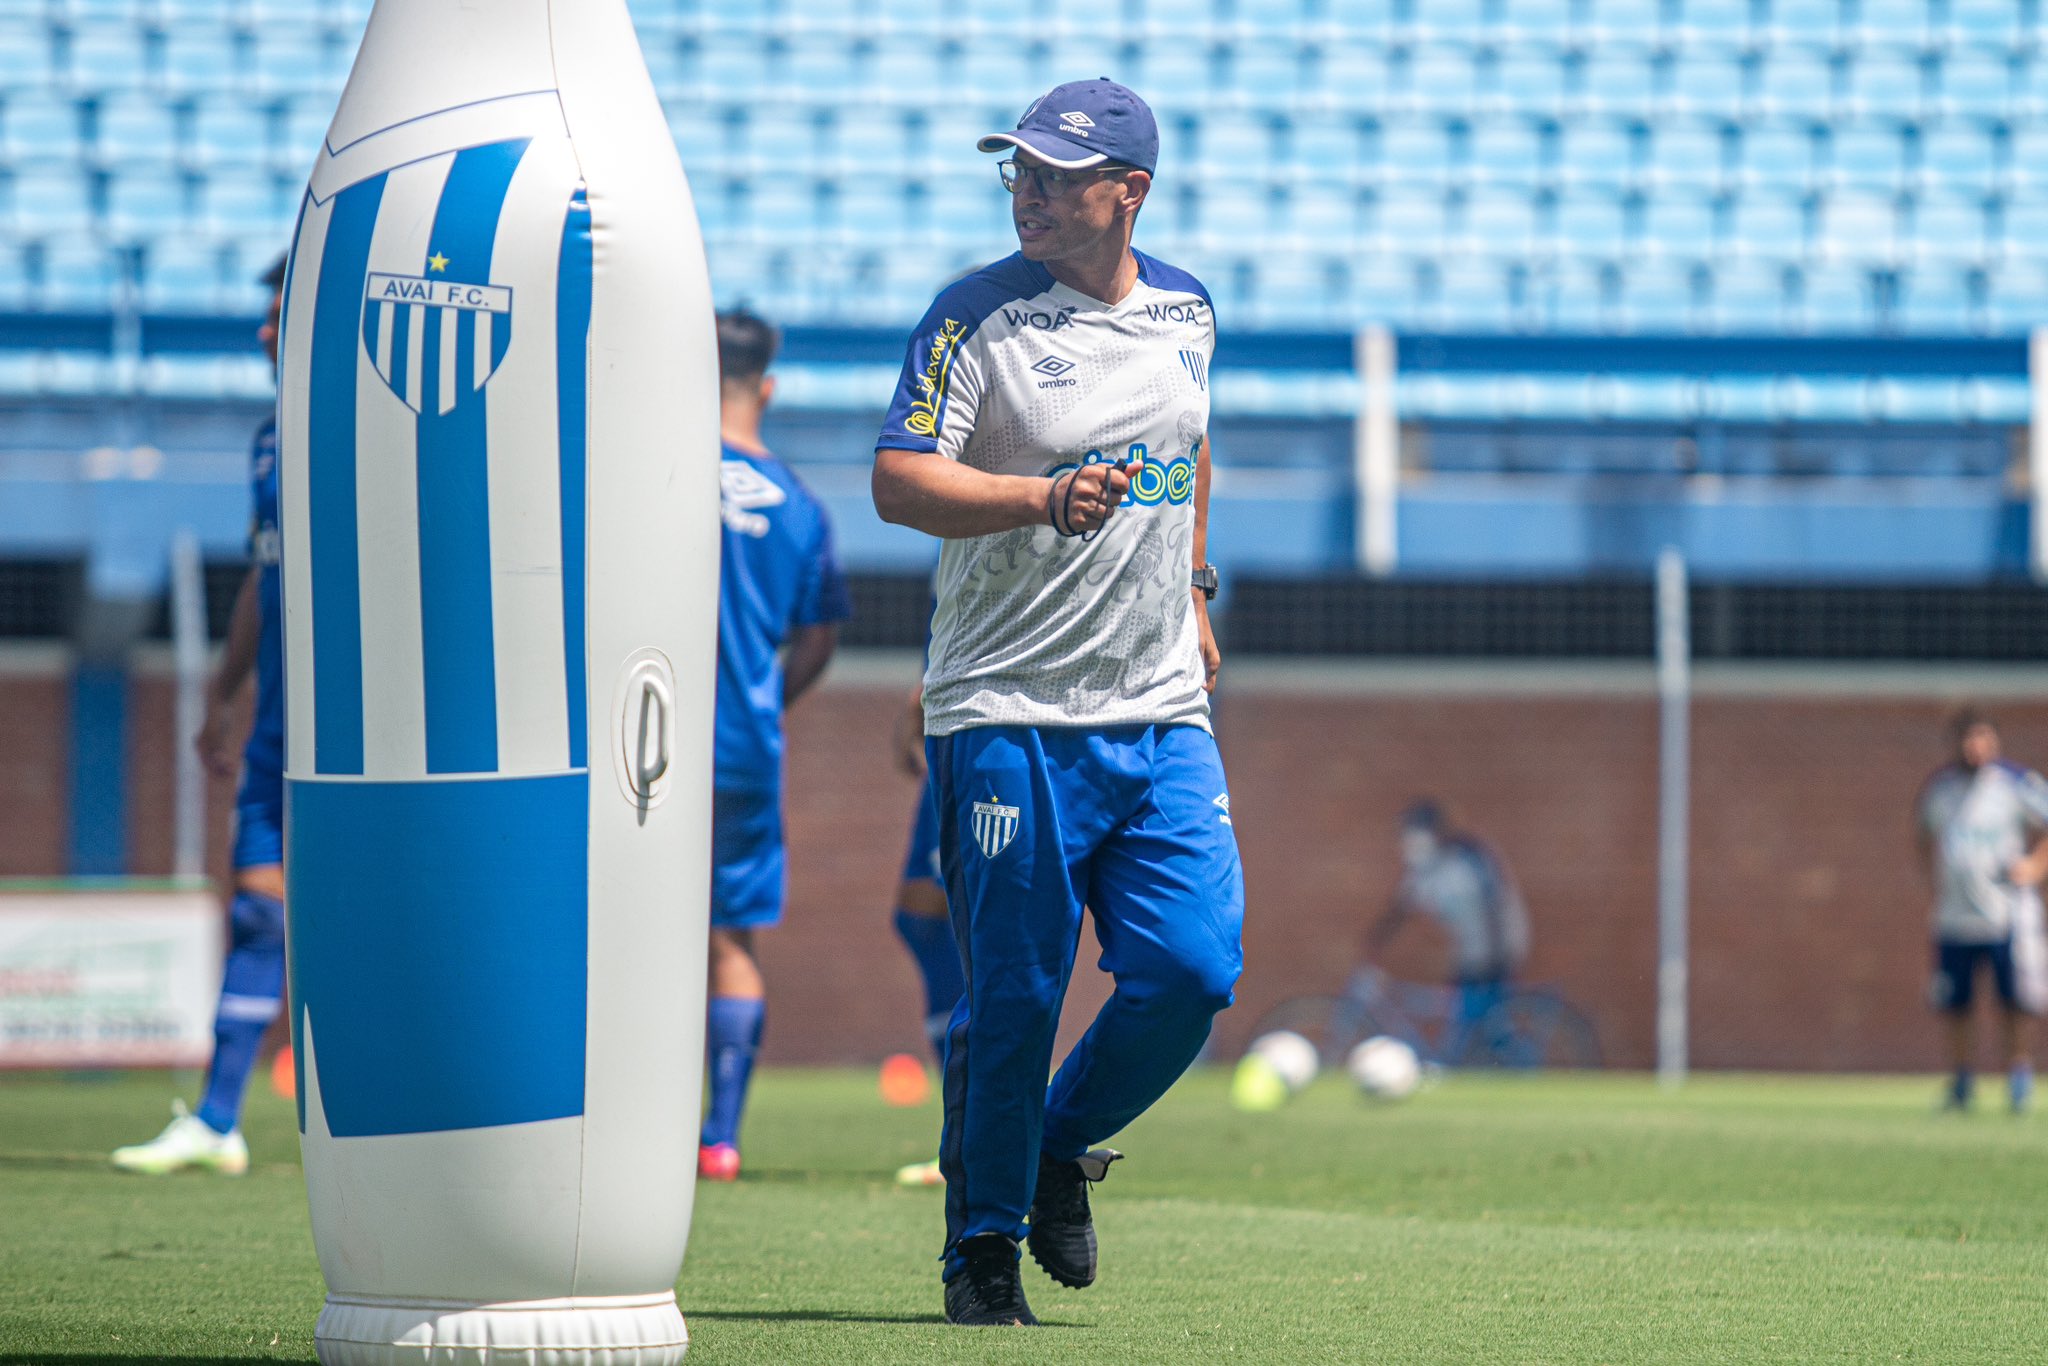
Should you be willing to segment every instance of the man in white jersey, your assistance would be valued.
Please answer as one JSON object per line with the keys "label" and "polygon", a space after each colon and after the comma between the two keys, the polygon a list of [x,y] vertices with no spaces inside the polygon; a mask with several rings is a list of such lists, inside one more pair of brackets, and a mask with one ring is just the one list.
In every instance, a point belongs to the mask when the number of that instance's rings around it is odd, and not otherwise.
{"label": "man in white jersey", "polygon": [[1952,1109],[1969,1107],[1975,1042],[1971,1009],[1980,970],[1989,968],[2003,1008],[2003,1041],[2009,1072],[2009,1098],[2014,1113],[2025,1111],[2033,1089],[2027,1025],[2040,1004],[2023,991],[2015,966],[2015,940],[2040,934],[2039,887],[2048,871],[2048,842],[2039,838],[2048,825],[2048,782],[2039,774],[2002,760],[1998,730],[1983,714],[1965,710],[1952,723],[1957,758],[1928,779],[1917,802],[1921,850],[1929,860],[1934,888],[1934,970],[1929,999],[1945,1018],[1954,1071],[1945,1103]]}
{"label": "man in white jersey", "polygon": [[[982,138],[982,151],[1012,153],[1000,166],[1022,250],[947,287],[919,325],[877,451],[872,487],[880,514],[943,539],[923,710],[948,906],[968,984],[947,1032],[941,1166],[947,1182],[946,1311],[955,1324],[1034,1324],[1019,1278],[1019,1237],[1054,1280],[1077,1289],[1094,1281],[1097,1254],[1087,1191],[1118,1154],[1093,1148],[1151,1106],[1196,1056],[1241,971],[1242,876],[1207,701],[1219,660],[1206,613],[1216,574],[1206,563],[1208,376],[1215,338],[1210,297],[1194,277],[1130,249],[1133,226],[1149,190],[1159,144],[1153,114],[1134,93],[1105,79],[1063,84],[1028,108],[1015,130]],[[1084,903],[1091,910],[1116,991],[1046,1088],[1057,1020],[1076,952]]]}

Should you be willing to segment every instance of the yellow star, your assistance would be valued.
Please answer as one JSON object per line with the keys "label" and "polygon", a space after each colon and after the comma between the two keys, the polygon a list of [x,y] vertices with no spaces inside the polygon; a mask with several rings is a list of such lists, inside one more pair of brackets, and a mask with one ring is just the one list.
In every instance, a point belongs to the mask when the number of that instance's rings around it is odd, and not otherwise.
{"label": "yellow star", "polygon": [[437,272],[444,272],[448,264],[448,259],[437,251],[428,258],[428,265],[431,270]]}

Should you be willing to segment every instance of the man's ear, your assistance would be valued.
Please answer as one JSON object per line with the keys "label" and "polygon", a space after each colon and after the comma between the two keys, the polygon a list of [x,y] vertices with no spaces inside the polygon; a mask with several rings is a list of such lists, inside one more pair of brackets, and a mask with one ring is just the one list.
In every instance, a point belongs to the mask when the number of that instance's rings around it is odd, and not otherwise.
{"label": "man's ear", "polygon": [[1152,179],[1151,174],[1142,170],[1133,170],[1123,177],[1124,191],[1121,206],[1134,216],[1140,210],[1148,195]]}
{"label": "man's ear", "polygon": [[771,403],[777,386],[776,378],[772,375],[764,375],[759,382],[759,404],[764,409]]}

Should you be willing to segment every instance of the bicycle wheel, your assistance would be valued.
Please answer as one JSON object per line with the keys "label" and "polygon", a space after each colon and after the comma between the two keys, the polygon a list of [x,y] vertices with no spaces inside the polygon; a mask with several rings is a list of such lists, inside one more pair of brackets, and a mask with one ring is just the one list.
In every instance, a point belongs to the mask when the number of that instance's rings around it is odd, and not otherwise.
{"label": "bicycle wheel", "polygon": [[1369,1008],[1351,996],[1317,995],[1293,998],[1273,1007],[1255,1023],[1252,1038],[1285,1029],[1300,1034],[1315,1046],[1321,1066],[1328,1068],[1342,1066],[1355,1044],[1383,1030]]}
{"label": "bicycle wheel", "polygon": [[1545,990],[1517,990],[1489,1010],[1469,1032],[1458,1066],[1524,1069],[1592,1069],[1602,1065],[1596,1030],[1583,1014],[1556,994]]}

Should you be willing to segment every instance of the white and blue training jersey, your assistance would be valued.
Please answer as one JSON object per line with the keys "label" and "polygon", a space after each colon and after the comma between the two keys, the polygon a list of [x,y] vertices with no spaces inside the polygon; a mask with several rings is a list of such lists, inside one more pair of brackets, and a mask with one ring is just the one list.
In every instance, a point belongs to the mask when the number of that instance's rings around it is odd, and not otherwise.
{"label": "white and blue training jersey", "polygon": [[1049,523],[988,536],[944,540],[936,582],[938,600],[923,691],[927,734],[943,735],[980,725],[1085,726],[1210,723],[1190,589],[1196,464],[1209,424],[1209,367],[1215,344],[1213,309],[1205,287],[1189,274],[1137,252],[1139,282],[1114,306],[1059,284],[1045,267],[1014,254],[951,285],[937,297],[916,332],[877,447],[934,453],[990,473],[1042,477],[1085,464],[1143,458],[1129,495],[1099,535],[1061,538]]}
{"label": "white and blue training jersey", "polygon": [[835,556],[827,513],[796,476],[774,456],[724,444],[721,457],[722,536],[715,748],[715,787],[724,791],[778,792],[783,754],[783,672],[778,652],[795,628],[841,621],[851,614],[846,584]]}
{"label": "white and blue training jersey", "polygon": [[2048,782],[2038,773],[2001,761],[1972,770],[1955,763],[1938,770],[1924,786],[1919,802],[1919,820],[1933,847],[1936,896],[1932,923],[1937,939],[1961,943],[1996,943],[2010,937],[2022,903],[2034,895],[2032,889],[2015,886],[2008,876],[2011,865],[2026,853],[2029,833],[2048,828]]}
{"label": "white and blue training jersey", "polygon": [[1460,980],[1492,980],[1513,974],[1527,955],[1529,940],[1527,916],[1521,896],[1496,855],[1476,841],[1459,838],[1440,842],[1433,857],[1409,870],[1398,894],[1402,902],[1424,911],[1439,923],[1451,942],[1451,975]]}

